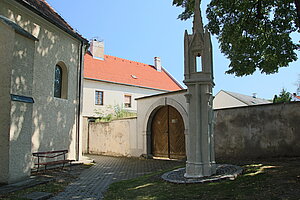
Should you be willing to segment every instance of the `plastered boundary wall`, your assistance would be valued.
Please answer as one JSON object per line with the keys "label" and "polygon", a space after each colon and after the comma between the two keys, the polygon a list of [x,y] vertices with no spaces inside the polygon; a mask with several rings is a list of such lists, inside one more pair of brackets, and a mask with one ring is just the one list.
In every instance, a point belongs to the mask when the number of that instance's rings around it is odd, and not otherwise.
{"label": "plastered boundary wall", "polygon": [[[225,158],[255,158],[266,157],[289,156],[300,156],[300,102],[293,102],[289,103],[285,103],[262,105],[222,109],[215,110],[215,123],[214,130],[216,159]],[[85,119],[84,132],[84,136],[83,140],[85,153],[101,154],[119,156],[139,156],[132,153],[131,147],[136,139],[137,135],[141,135],[141,133],[137,133],[138,127],[135,128],[137,119],[129,119],[119,120],[108,123],[90,123],[89,128],[88,127],[87,119]]]}
{"label": "plastered boundary wall", "polygon": [[85,153],[106,155],[117,156],[132,156],[130,152],[130,141],[133,140],[129,138],[136,133],[136,118],[132,118],[126,119],[115,120],[111,122],[98,122],[100,123],[92,122],[87,122],[85,117],[84,130],[84,136],[83,140],[84,146],[83,150]]}
{"label": "plastered boundary wall", "polygon": [[235,158],[239,157],[248,158],[271,157],[286,156],[300,156],[300,102],[291,102],[289,103],[285,103],[261,105],[215,110],[215,150],[217,158]]}

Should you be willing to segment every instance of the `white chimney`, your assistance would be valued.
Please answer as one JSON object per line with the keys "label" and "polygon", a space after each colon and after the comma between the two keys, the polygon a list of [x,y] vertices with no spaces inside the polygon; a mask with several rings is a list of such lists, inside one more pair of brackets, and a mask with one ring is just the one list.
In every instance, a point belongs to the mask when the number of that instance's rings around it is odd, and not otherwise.
{"label": "white chimney", "polygon": [[154,57],[154,65],[157,71],[161,72],[162,68],[160,57]]}
{"label": "white chimney", "polygon": [[90,51],[93,57],[94,58],[104,60],[104,42],[102,41],[100,41],[95,38],[91,40],[90,45]]}

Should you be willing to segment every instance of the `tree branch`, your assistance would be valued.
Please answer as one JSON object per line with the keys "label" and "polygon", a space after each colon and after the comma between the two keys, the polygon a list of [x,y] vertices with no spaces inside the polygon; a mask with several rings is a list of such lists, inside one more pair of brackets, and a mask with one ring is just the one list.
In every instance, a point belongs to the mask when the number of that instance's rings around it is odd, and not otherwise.
{"label": "tree branch", "polygon": [[294,0],[296,8],[298,20],[296,20],[296,25],[299,29],[300,27],[300,0]]}

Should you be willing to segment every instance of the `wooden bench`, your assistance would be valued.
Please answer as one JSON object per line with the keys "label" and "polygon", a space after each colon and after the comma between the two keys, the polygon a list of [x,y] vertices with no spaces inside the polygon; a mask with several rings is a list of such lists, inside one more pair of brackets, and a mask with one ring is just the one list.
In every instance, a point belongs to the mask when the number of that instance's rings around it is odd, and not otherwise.
{"label": "wooden bench", "polygon": [[54,151],[40,152],[35,152],[31,154],[35,157],[37,157],[37,163],[34,164],[37,165],[37,170],[39,170],[40,166],[45,166],[45,170],[46,170],[48,165],[61,165],[62,163],[62,168],[68,163],[71,165],[72,162],[76,160],[72,160],[66,159],[66,155],[68,152],[68,150],[58,150]]}

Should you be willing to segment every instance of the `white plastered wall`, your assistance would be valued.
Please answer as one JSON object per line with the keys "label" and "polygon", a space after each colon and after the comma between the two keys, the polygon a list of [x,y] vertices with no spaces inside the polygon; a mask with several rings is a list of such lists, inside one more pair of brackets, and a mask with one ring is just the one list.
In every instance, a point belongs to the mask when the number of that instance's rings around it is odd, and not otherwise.
{"label": "white plastered wall", "polygon": [[[89,117],[98,116],[97,112],[110,113],[113,107],[118,105],[122,107],[124,104],[124,95],[131,95],[132,107],[130,108],[125,109],[132,112],[137,112],[137,103],[135,99],[136,98],[157,94],[163,93],[163,91],[151,89],[129,86],[118,84],[108,83],[99,81],[89,80],[85,79],[83,87],[83,116]],[[95,91],[103,91],[103,101],[104,105],[95,105]]]}
{"label": "white plastered wall", "polygon": [[233,107],[243,106],[247,106],[248,105],[240,101],[228,94],[223,91],[220,91],[215,97],[213,101],[213,105],[214,109],[226,108]]}
{"label": "white plastered wall", "polygon": [[[23,7],[15,1],[4,0],[0,2],[0,14],[15,22],[39,40],[35,48],[34,62],[32,95],[35,101],[33,105],[32,120],[32,152],[37,151],[43,151],[64,149],[68,149],[70,158],[75,159],[76,155],[76,120],[78,103],[77,98],[79,55],[80,42],[54,25],[27,9]],[[55,64],[62,62],[67,66],[68,80],[68,95],[66,99],[55,98],[53,94],[54,78],[54,74]]]}
{"label": "white plastered wall", "polygon": [[32,124],[32,103],[27,103],[16,101],[11,101],[10,94],[31,97],[32,95],[33,71],[33,64],[35,48],[35,40],[29,38],[16,32],[12,27],[2,23],[2,20],[0,23],[1,30],[0,37],[1,47],[0,51],[1,65],[1,80],[4,81],[1,88],[1,103],[3,103],[1,111],[1,134],[3,134],[1,137],[0,149],[2,162],[0,164],[0,183],[12,183],[24,179],[30,175],[31,159],[31,146]]}

